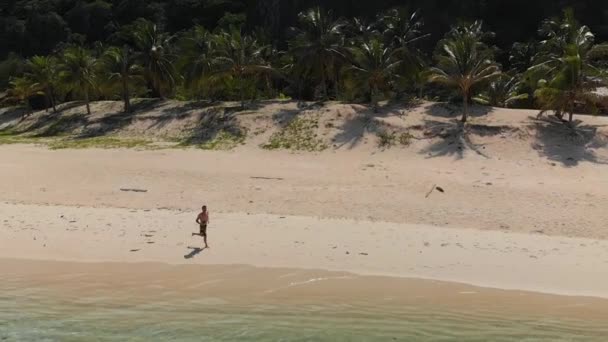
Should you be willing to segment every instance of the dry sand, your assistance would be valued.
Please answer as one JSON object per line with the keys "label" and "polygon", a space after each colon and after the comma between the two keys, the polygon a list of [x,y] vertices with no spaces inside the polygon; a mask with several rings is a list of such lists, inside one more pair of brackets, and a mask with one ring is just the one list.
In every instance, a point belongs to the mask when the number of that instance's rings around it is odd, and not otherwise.
{"label": "dry sand", "polygon": [[[382,275],[437,279],[491,287],[608,298],[608,248],[606,224],[608,215],[603,205],[608,198],[607,165],[586,160],[575,166],[555,165],[551,161],[497,142],[490,158],[470,152],[460,159],[449,156],[428,159],[418,152],[419,146],[380,152],[358,149],[308,154],[262,151],[247,147],[228,152],[176,151],[86,150],[50,151],[36,146],[0,146],[0,183],[2,223],[0,231],[0,258],[77,261],[157,262],[199,264],[248,264],[257,266],[320,269]],[[211,207],[210,249],[200,251],[201,238],[190,234],[198,229],[194,222],[196,210],[203,202]],[[426,196],[435,183],[444,190]],[[122,191],[126,189],[146,190],[142,192]],[[497,157],[496,150],[506,152]]]}

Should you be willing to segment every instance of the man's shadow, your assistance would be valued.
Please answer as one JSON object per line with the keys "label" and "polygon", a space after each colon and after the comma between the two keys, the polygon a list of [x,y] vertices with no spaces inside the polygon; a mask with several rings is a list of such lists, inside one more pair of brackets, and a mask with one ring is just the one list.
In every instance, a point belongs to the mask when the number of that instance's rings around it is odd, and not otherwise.
{"label": "man's shadow", "polygon": [[191,259],[193,258],[202,252],[202,251],[207,248],[191,247],[187,247],[192,251],[186,255],[184,255],[184,259]]}

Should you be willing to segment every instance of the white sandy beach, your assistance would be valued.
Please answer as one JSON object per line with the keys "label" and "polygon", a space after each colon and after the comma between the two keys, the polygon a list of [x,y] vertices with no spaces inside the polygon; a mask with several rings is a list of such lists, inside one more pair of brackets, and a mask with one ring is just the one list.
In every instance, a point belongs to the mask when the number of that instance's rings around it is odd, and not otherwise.
{"label": "white sandy beach", "polygon": [[[326,152],[319,154],[293,154],[286,152],[267,152],[244,148],[236,152],[99,150],[71,150],[51,151],[35,146],[17,145],[0,147],[0,182],[2,225],[0,232],[0,258],[92,262],[130,262],[153,261],[174,264],[246,264],[256,266],[335,270],[367,274],[436,279],[489,287],[608,298],[608,230],[608,213],[602,207],[608,197],[607,166],[584,162],[573,168],[552,165],[540,159],[484,158],[473,156],[459,160],[448,157],[429,159],[401,150],[373,153],[364,151]],[[211,208],[210,249],[194,250],[203,245],[200,237],[191,235],[199,228],[194,222],[197,208],[205,202]],[[445,191],[426,195],[435,183]],[[135,188],[146,192],[121,191]]]}

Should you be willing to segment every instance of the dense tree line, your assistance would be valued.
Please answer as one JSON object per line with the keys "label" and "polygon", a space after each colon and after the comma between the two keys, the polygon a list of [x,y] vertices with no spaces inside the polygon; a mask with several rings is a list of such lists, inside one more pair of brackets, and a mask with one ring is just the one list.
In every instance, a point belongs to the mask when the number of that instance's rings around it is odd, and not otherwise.
{"label": "dense tree line", "polygon": [[431,0],[396,1],[380,0],[372,2],[337,0],[320,2],[301,0],[286,1],[174,0],[150,2],[143,0],[4,0],[0,15],[0,88],[8,88],[8,100],[29,105],[41,102],[48,110],[55,110],[59,102],[77,99],[88,102],[100,99],[121,99],[129,112],[132,96],[167,97],[182,99],[239,100],[243,106],[251,99],[290,97],[304,100],[329,99],[369,103],[376,109],[380,100],[397,99],[413,96],[463,101],[465,122],[469,103],[473,101],[496,106],[514,106],[552,110],[559,118],[583,107],[587,110],[599,107],[591,91],[604,80],[608,50],[601,42],[607,35],[608,4],[598,1],[511,1],[485,0],[450,2]]}

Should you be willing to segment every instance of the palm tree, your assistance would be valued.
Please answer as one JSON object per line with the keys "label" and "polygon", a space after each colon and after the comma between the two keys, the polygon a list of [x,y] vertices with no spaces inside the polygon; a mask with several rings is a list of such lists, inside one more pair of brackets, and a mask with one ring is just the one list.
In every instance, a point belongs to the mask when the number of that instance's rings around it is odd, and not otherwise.
{"label": "palm tree", "polygon": [[481,40],[481,23],[476,23],[470,27],[462,26],[454,29],[448,34],[446,38],[439,42],[436,56],[437,62],[437,66],[431,69],[430,81],[440,83],[458,90],[463,100],[463,113],[461,121],[464,123],[467,121],[469,102],[474,87],[484,82],[490,81],[500,75],[500,69],[498,64],[493,61],[493,54],[489,49]]}
{"label": "palm tree", "polygon": [[378,19],[386,44],[390,44],[396,49],[402,49],[404,54],[412,58],[417,58],[421,53],[415,48],[415,44],[421,40],[427,38],[430,34],[424,34],[422,30],[424,23],[420,14],[418,11],[411,12],[406,8],[396,8],[387,11],[379,15]]}
{"label": "palm tree", "polygon": [[486,90],[478,96],[474,98],[475,101],[484,105],[499,107],[508,107],[520,100],[528,99],[528,94],[520,92],[522,86],[520,82],[521,76],[518,74],[512,75],[505,73],[490,82]]}
{"label": "palm tree", "polygon": [[55,90],[57,83],[59,74],[57,58],[51,56],[33,56],[27,63],[27,68],[26,77],[34,83],[34,88],[36,88],[44,94],[47,110],[50,105],[55,113],[56,111]]}
{"label": "palm tree", "polygon": [[423,33],[424,23],[420,14],[418,11],[411,12],[405,7],[401,7],[388,10],[377,16],[377,25],[383,37],[386,46],[391,46],[395,51],[395,55],[403,61],[396,71],[401,77],[397,78],[396,87],[400,89],[409,88],[417,91],[419,97],[422,97],[422,90],[425,80],[427,66],[423,54],[418,47],[419,43],[431,35]]}
{"label": "palm tree", "polygon": [[96,61],[88,51],[81,47],[70,47],[64,51],[63,55],[62,66],[60,74],[60,78],[63,84],[70,90],[76,92],[82,92],[85,100],[86,108],[88,114],[91,114],[90,105],[90,94],[94,88],[95,80]]}
{"label": "palm tree", "polygon": [[126,113],[131,111],[130,99],[130,86],[137,82],[142,78],[141,74],[142,74],[141,66],[137,64],[135,59],[128,46],[125,45],[122,49],[118,47],[109,47],[102,56],[101,63],[103,72],[108,74],[108,81],[112,84],[119,84],[121,89],[121,96],[124,103],[124,112]]}
{"label": "palm tree", "polygon": [[340,20],[334,21],[331,17],[331,12],[324,12],[318,7],[299,14],[299,27],[295,29],[297,33],[295,37],[290,43],[290,48],[302,70],[307,76],[314,75],[319,76],[321,80],[322,95],[324,100],[328,98],[327,79],[338,70],[337,62],[344,59],[344,42],[342,31],[346,24]]}
{"label": "palm tree", "polygon": [[540,32],[546,38],[541,45],[542,52],[535,65],[528,70],[531,73],[543,75],[540,82],[541,87],[535,92],[535,96],[540,103],[543,111],[553,110],[560,119],[565,113],[569,115],[568,123],[573,121],[574,111],[578,104],[589,106],[593,104],[595,97],[592,92],[605,78],[605,74],[596,64],[597,60],[608,56],[608,50],[606,45],[595,45],[593,34],[587,26],[581,26],[574,17],[572,10],[566,9],[562,20],[545,20],[541,26]]}
{"label": "palm tree", "polygon": [[539,56],[539,44],[534,41],[526,43],[518,42],[513,44],[510,50],[509,55],[509,63],[513,69],[520,73],[527,71],[531,66],[533,66],[536,60]]}
{"label": "palm tree", "polygon": [[12,79],[9,83],[11,87],[9,88],[7,93],[9,101],[17,103],[23,103],[29,110],[29,98],[34,95],[38,93],[36,84],[32,82],[29,78],[25,77],[18,77]]}
{"label": "palm tree", "polygon": [[385,46],[381,40],[377,39],[373,39],[363,43],[358,47],[354,47],[350,49],[353,57],[352,65],[346,68],[345,72],[351,76],[357,86],[368,94],[369,98],[374,110],[377,110],[377,96],[379,92],[387,92],[391,87],[391,81],[395,74],[395,70],[401,65],[402,61],[395,56],[395,51],[389,47]]}
{"label": "palm tree", "polygon": [[216,37],[203,27],[198,25],[180,39],[179,46],[180,57],[178,61],[178,68],[184,76],[185,80],[187,86],[196,88],[196,90],[201,91],[210,75],[213,67],[213,61],[215,49],[215,45]]}
{"label": "palm tree", "polygon": [[377,22],[369,22],[363,18],[356,17],[351,19],[350,19],[342,29],[342,33],[348,36],[352,46],[356,46],[358,42],[363,41],[367,41],[379,34],[377,27]]}
{"label": "palm tree", "polygon": [[553,110],[560,119],[566,112],[569,116],[568,122],[572,123],[576,106],[581,104],[587,107],[592,107],[597,96],[593,94],[593,89],[597,88],[601,72],[586,62],[573,44],[564,55],[558,58],[552,59],[543,64],[551,69],[547,71],[550,79],[541,81],[541,87],[535,92],[535,96],[541,105],[542,111]]}
{"label": "palm tree", "polygon": [[274,69],[264,61],[261,56],[264,46],[259,46],[257,40],[251,36],[243,35],[239,29],[233,29],[229,32],[221,32],[218,36],[216,57],[213,60],[213,68],[212,79],[232,78],[237,81],[239,89],[239,99],[241,103],[241,107],[244,108],[245,104],[244,92],[245,88],[245,79],[250,76],[256,76],[262,74],[268,74],[275,73]]}
{"label": "palm tree", "polygon": [[171,52],[171,44],[174,37],[159,30],[156,24],[144,19],[139,19],[133,24],[132,38],[140,60],[144,68],[144,73],[147,81],[152,91],[152,96],[163,98],[165,94],[164,89],[168,86],[171,91],[175,85],[175,71],[173,63],[174,56]]}

